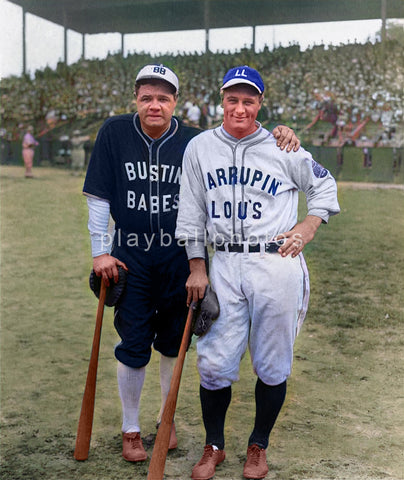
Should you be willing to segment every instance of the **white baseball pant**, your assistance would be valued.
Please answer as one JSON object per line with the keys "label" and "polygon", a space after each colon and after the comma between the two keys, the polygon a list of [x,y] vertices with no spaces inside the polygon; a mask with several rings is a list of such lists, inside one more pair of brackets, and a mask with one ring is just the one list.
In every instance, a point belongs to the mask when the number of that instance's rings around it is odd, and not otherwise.
{"label": "white baseball pant", "polygon": [[278,385],[287,379],[291,372],[294,342],[302,324],[307,310],[309,295],[309,279],[306,264],[302,254],[292,259],[290,255],[284,258],[279,253],[257,253],[215,252],[212,261],[210,276],[211,284],[218,297],[220,308],[220,315],[206,335],[197,340],[198,365],[201,383],[205,389],[214,390],[224,388],[239,380],[239,363],[249,346],[254,371],[263,382],[269,385]]}

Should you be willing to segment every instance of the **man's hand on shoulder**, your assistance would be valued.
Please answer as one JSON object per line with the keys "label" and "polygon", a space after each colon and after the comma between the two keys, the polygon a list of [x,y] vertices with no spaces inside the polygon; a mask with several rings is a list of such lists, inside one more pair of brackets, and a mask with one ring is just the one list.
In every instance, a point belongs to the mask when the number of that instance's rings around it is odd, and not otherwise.
{"label": "man's hand on shoulder", "polygon": [[292,151],[297,152],[301,145],[299,140],[295,134],[294,130],[284,125],[277,125],[272,132],[273,136],[277,139],[277,146],[283,151],[287,146],[286,151],[288,152]]}
{"label": "man's hand on shoulder", "polygon": [[93,269],[96,275],[102,277],[107,287],[109,286],[109,279],[113,277],[115,282],[118,282],[119,277],[119,273],[117,267],[118,265],[123,267],[126,270],[128,270],[127,266],[122,262],[116,258],[106,253],[99,256],[93,258]]}

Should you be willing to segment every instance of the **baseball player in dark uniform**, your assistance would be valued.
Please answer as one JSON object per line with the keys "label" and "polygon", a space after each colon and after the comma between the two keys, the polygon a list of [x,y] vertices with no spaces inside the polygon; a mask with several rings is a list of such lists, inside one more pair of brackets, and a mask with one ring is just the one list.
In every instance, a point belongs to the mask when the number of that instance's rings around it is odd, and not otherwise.
{"label": "baseball player in dark uniform", "polygon": [[[108,119],[99,131],[89,164],[83,190],[87,198],[94,272],[108,283],[110,278],[118,279],[118,265],[128,271],[127,285],[123,296],[115,308],[114,324],[121,340],[114,350],[118,362],[117,375],[123,414],[123,457],[129,461],[144,461],[147,457],[140,435],[139,406],[146,368],[151,356],[152,346],[161,354],[160,368],[161,408],[157,423],[160,419],[169,388],[173,367],[180,345],[187,312],[187,296],[185,285],[189,270],[185,249],[177,244],[174,235],[179,202],[179,193],[183,154],[187,144],[201,130],[185,126],[173,115],[177,102],[179,86],[177,75],[164,65],[148,65],[140,70],[136,78],[135,91],[138,113],[118,116]],[[282,147],[289,143],[288,149],[299,147],[299,143],[291,130],[284,126],[279,132]],[[115,222],[113,241],[107,230],[110,214]],[[169,448],[178,446],[173,423]]]}
{"label": "baseball player in dark uniform", "polygon": [[[232,68],[224,77],[222,89],[224,113],[223,126],[202,133],[190,141],[185,151],[176,234],[186,246],[191,273],[187,282],[188,302],[202,299],[208,280],[203,259],[206,229],[216,251],[212,260],[210,275],[211,287],[216,292],[220,306],[220,315],[205,335],[199,338],[197,344],[201,405],[206,434],[204,454],[192,471],[193,480],[207,480],[214,476],[216,466],[224,460],[224,431],[225,415],[231,399],[231,384],[239,379],[239,364],[248,347],[257,378],[255,394],[256,408],[255,424],[248,441],[247,456],[243,473],[245,478],[253,479],[264,478],[268,471],[266,452],[269,436],[285,398],[287,379],[291,371],[294,341],[304,319],[308,304],[309,280],[302,249],[314,236],[320,224],[339,212],[336,184],[330,173],[320,165],[303,149],[289,155],[279,150],[272,135],[255,120],[263,100],[264,84],[258,72],[247,66]],[[306,194],[308,213],[303,222],[297,223],[298,190]]]}

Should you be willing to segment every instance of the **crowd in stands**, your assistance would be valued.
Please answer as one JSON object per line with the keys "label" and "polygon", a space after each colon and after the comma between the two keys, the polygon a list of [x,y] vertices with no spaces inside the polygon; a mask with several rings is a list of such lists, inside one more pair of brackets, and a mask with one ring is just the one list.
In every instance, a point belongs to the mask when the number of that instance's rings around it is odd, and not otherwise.
{"label": "crowd in stands", "polygon": [[[0,135],[16,137],[27,124],[34,124],[36,134],[40,136],[49,129],[64,123],[71,125],[84,117],[99,121],[111,115],[135,111],[133,91],[135,73],[144,65],[150,63],[163,63],[177,71],[180,82],[180,95],[177,114],[187,121],[205,128],[218,123],[221,119],[219,88],[223,75],[230,67],[247,64],[259,70],[263,77],[266,89],[264,106],[259,119],[265,124],[284,123],[294,128],[308,141],[339,145],[348,141],[377,146],[381,145],[399,147],[404,146],[404,48],[396,40],[384,43],[351,44],[336,46],[315,46],[302,52],[298,44],[255,52],[247,48],[235,53],[171,54],[153,56],[143,53],[123,57],[119,54],[110,55],[103,60],[81,60],[69,66],[60,62],[55,70],[48,68],[36,72],[33,78],[27,76],[3,78],[0,84],[1,99],[0,110],[2,121]],[[316,138],[322,128],[321,138]]]}

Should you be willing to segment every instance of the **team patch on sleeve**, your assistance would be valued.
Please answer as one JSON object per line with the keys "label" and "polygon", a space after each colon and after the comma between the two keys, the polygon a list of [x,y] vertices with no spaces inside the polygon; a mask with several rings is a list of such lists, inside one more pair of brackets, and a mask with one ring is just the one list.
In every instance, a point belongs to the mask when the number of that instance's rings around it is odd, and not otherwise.
{"label": "team patch on sleeve", "polygon": [[328,174],[328,170],[314,160],[312,160],[312,169],[315,176],[315,177],[319,178],[323,178]]}

